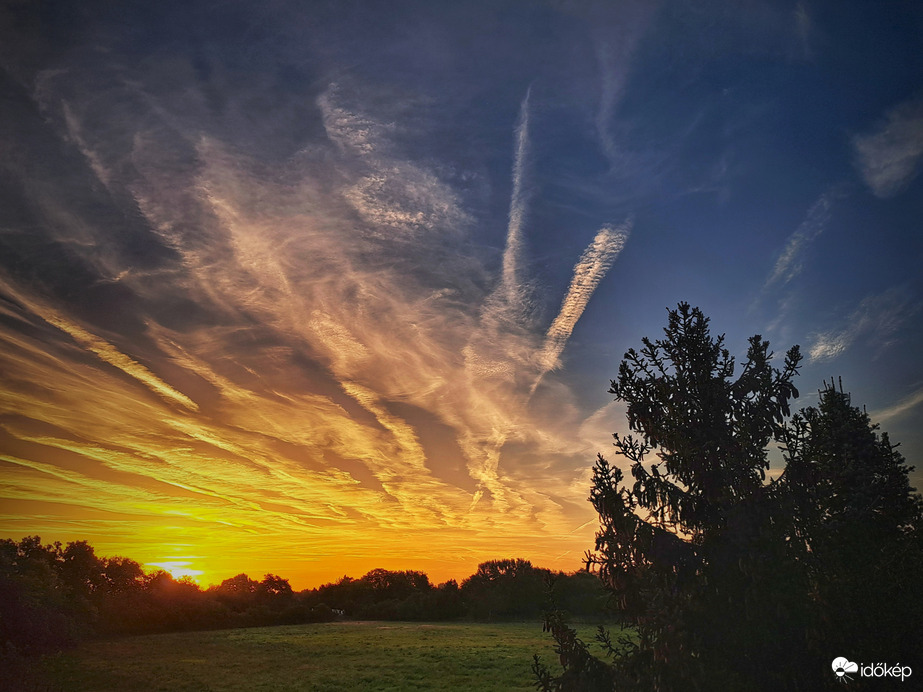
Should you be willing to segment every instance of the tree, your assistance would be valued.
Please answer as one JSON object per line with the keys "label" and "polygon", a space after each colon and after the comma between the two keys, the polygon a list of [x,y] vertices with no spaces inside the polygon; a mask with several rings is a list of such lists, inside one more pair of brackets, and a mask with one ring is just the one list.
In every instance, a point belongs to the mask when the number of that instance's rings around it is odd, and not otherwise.
{"label": "tree", "polygon": [[256,587],[256,593],[259,600],[265,603],[281,606],[290,603],[294,596],[294,593],[288,579],[270,573],[265,575],[263,579]]}
{"label": "tree", "polygon": [[79,612],[61,579],[58,560],[61,550],[60,544],[42,546],[40,536],[28,536],[17,542],[7,539],[0,540],[0,663],[4,663],[5,654],[40,654],[65,646],[73,641],[77,630],[77,616]]}
{"label": "tree", "polygon": [[216,590],[222,594],[226,594],[232,596],[246,596],[257,592],[258,582],[252,579],[245,573],[241,573],[230,578],[223,580]]}
{"label": "tree", "polygon": [[105,563],[96,556],[94,548],[87,541],[75,541],[67,544],[61,553],[60,573],[63,581],[76,597],[90,598],[105,582],[104,573]]}
{"label": "tree", "polygon": [[[595,569],[635,637],[612,638],[602,628],[598,638],[611,660],[598,660],[556,612],[547,617],[564,670],[555,677],[536,660],[534,667],[540,689],[701,690],[815,690],[832,685],[828,662],[842,650],[874,661],[906,660],[920,651],[923,601],[919,588],[923,574],[923,503],[906,481],[909,469],[886,435],[878,436],[865,413],[852,406],[849,395],[826,386],[817,405],[789,418],[801,353],[793,346],[776,370],[767,342],[752,336],[739,377],[722,337],[712,337],[707,317],[683,302],[670,313],[664,338],[627,352],[609,391],[626,404],[630,435],[615,435],[616,450],[630,463],[632,482],[600,455],[596,461],[590,498],[601,519],[594,552],[587,555],[588,568]],[[774,439],[781,442],[786,466],[782,476],[767,483],[768,445]]]}
{"label": "tree", "polygon": [[223,581],[220,585],[211,589],[221,603],[237,613],[244,612],[254,604],[259,586],[259,582],[250,578],[246,573],[241,573]]}
{"label": "tree", "polygon": [[371,587],[373,600],[377,601],[395,599],[405,599],[414,593],[428,591],[431,587],[428,577],[424,572],[410,570],[406,571],[392,571],[381,568],[375,568],[360,579]]}
{"label": "tree", "polygon": [[785,432],[786,469],[783,478],[797,504],[798,530],[812,551],[823,550],[830,541],[841,544],[844,530],[854,539],[858,531],[872,541],[889,543],[901,538],[923,539],[920,498],[909,485],[908,475],[911,470],[886,433],[879,435],[865,412],[851,405],[851,395],[835,388],[832,383],[820,391],[818,406],[804,409],[793,417]]}
{"label": "tree", "polygon": [[530,561],[521,559],[490,560],[480,564],[475,573],[463,581],[461,589],[469,608],[469,612],[477,618],[491,620],[495,618],[524,617],[536,614],[541,605],[541,598],[545,590],[545,581],[551,575],[548,570],[534,567]]}
{"label": "tree", "polygon": [[787,352],[781,371],[772,367],[768,341],[752,336],[740,375],[734,380],[735,360],[724,346],[724,336],[712,337],[708,320],[700,310],[682,302],[669,316],[663,340],[644,339],[641,351],[628,350],[609,391],[627,404],[628,436],[614,435],[616,450],[631,463],[632,484],[625,483],[622,471],[599,455],[595,466],[590,499],[601,519],[594,553],[588,554],[588,567],[596,570],[624,619],[637,632],[638,641],[601,639],[614,659],[605,671],[561,622],[548,622],[563,652],[564,674],[558,680],[545,675],[545,689],[611,688],[616,678],[623,689],[695,689],[697,684],[716,689],[781,689],[773,670],[767,670],[766,659],[776,661],[785,636],[798,629],[797,618],[764,612],[761,589],[773,586],[764,568],[775,561],[774,574],[785,572],[784,541],[772,521],[772,507],[778,484],[765,484],[769,441],[780,433],[791,399],[799,395],[793,383],[801,357],[797,346]]}
{"label": "tree", "polygon": [[105,559],[103,574],[105,589],[111,593],[121,593],[135,591],[142,589],[144,573],[141,565],[137,562],[128,558],[115,556]]}
{"label": "tree", "polygon": [[841,651],[858,650],[869,660],[909,660],[918,655],[923,639],[923,598],[919,586],[923,581],[923,501],[909,484],[908,473],[912,471],[886,433],[879,434],[866,413],[851,404],[851,395],[835,388],[832,381],[819,392],[819,403],[795,415],[784,433],[786,467],[783,478],[791,508],[793,545],[803,548],[803,561],[817,605],[817,639]]}

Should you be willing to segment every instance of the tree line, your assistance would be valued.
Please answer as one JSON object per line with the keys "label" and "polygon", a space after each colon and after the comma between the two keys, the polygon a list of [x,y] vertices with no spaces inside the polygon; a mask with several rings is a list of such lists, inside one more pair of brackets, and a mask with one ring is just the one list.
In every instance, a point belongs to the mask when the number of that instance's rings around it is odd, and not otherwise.
{"label": "tree line", "polygon": [[287,579],[271,573],[258,580],[241,573],[205,590],[189,578],[176,579],[164,570],[146,572],[138,562],[124,557],[99,557],[88,541],[44,544],[37,535],[18,540],[0,539],[0,653],[19,656],[46,653],[72,644],[83,638],[173,631],[324,622],[341,618],[396,620],[483,620],[541,618],[547,595],[554,594],[554,599],[576,617],[596,616],[606,596],[597,578],[585,573],[552,572],[522,559],[492,560],[479,565],[477,571],[458,584],[454,579],[434,586],[424,572],[375,569],[358,579],[347,576],[316,588],[295,592]]}

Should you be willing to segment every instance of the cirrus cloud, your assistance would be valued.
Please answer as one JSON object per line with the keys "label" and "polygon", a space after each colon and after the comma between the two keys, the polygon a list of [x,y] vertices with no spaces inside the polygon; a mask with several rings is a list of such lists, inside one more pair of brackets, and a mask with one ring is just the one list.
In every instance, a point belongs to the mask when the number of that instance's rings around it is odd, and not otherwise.
{"label": "cirrus cloud", "polygon": [[923,98],[917,98],[897,105],[886,114],[882,122],[870,133],[853,137],[857,166],[865,182],[876,196],[883,198],[893,197],[903,191],[917,175],[919,162],[923,156]]}

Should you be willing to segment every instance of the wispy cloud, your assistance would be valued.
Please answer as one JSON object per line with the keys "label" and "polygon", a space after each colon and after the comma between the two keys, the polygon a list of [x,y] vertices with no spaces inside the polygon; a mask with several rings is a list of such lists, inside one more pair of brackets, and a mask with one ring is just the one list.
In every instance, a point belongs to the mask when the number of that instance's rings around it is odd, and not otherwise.
{"label": "wispy cloud", "polygon": [[429,170],[393,153],[390,141],[399,128],[392,122],[384,122],[361,113],[349,103],[356,98],[352,90],[333,82],[317,101],[320,108],[327,137],[339,147],[340,151],[354,166],[355,180],[340,192],[365,223],[365,232],[380,236],[414,236],[422,232],[459,233],[470,221],[454,191]]}
{"label": "wispy cloud", "polygon": [[[619,161],[619,154],[615,139],[611,130],[611,122],[614,114],[614,110],[625,84],[627,68],[625,62],[618,63],[612,53],[612,48],[609,43],[601,42],[597,44],[597,58],[601,75],[601,84],[598,110],[596,114],[595,123],[599,143],[612,167]],[[626,58],[630,48],[630,44],[621,44],[625,54],[621,57]]]}
{"label": "wispy cloud", "polygon": [[602,150],[612,168],[622,167],[625,161],[612,130],[612,124],[616,109],[625,87],[627,81],[631,57],[640,35],[635,27],[632,32],[627,32],[616,41],[606,40],[599,41],[596,46],[597,61],[600,69],[600,90],[599,103],[595,118],[595,126],[599,143]]}
{"label": "wispy cloud", "polygon": [[803,2],[799,2],[793,12],[794,14],[795,33],[801,48],[801,57],[806,58],[810,58],[813,53],[811,46],[811,36],[813,32],[813,20]]}
{"label": "wispy cloud", "polygon": [[547,331],[539,358],[542,374],[558,366],[559,359],[575,326],[600,282],[613,264],[627,241],[631,228],[631,222],[627,222],[618,227],[607,225],[600,229],[575,266],[569,288],[558,313]]}
{"label": "wispy cloud", "polygon": [[[158,532],[220,565],[222,551],[259,531],[260,551],[332,556],[337,572],[360,555],[392,553],[447,564],[487,548],[554,556],[582,550],[581,538],[561,529],[586,523],[586,464],[571,455],[592,455],[591,441],[566,429],[579,430],[578,407],[543,407],[545,391],[529,396],[529,388],[545,367],[553,367],[593,291],[623,245],[629,228],[604,227],[578,263],[560,314],[546,334],[529,320],[516,300],[526,280],[520,263],[528,202],[529,94],[522,101],[513,147],[513,191],[502,267],[498,276],[464,241],[472,220],[464,195],[435,165],[403,153],[394,116],[363,104],[361,86],[336,81],[315,100],[323,137],[272,165],[182,121],[196,96],[152,93],[139,97],[132,83],[114,79],[92,97],[68,93],[66,110],[59,100],[67,82],[48,80],[42,96],[63,137],[74,145],[117,205],[124,204],[143,221],[147,244],[170,248],[162,264],[146,272],[114,252],[99,273],[118,278],[120,310],[131,310],[137,334],[112,336],[62,307],[53,309],[11,280],[0,291],[11,300],[3,308],[36,336],[0,324],[0,371],[8,373],[0,403],[19,417],[4,421],[4,432],[43,457],[45,466],[15,460],[16,477],[0,491],[28,503],[66,503],[74,515],[68,530],[152,562],[167,559],[132,547],[88,518],[95,511],[131,516],[137,537]],[[70,253],[96,268],[106,235],[62,214],[54,236],[87,235]],[[136,110],[111,129],[105,102]],[[536,458],[560,460],[553,470],[535,464]],[[551,474],[561,481],[553,496],[548,490]],[[153,396],[137,396],[139,383]],[[35,204],[54,204],[47,194]]]}
{"label": "wispy cloud", "polygon": [[67,131],[70,138],[84,156],[98,179],[108,188],[111,174],[101,162],[95,151],[85,142],[78,125],[77,120],[66,102],[62,100],[61,107]]}
{"label": "wispy cloud", "polygon": [[883,409],[874,411],[869,414],[872,419],[877,422],[885,422],[898,417],[913,409],[923,403],[923,387],[918,389],[894,404]]}
{"label": "wispy cloud", "polygon": [[[769,300],[775,302],[775,314],[769,321],[767,328],[772,333],[786,322],[792,309],[797,303],[799,296],[790,284],[804,271],[806,261],[811,245],[827,230],[835,201],[843,194],[839,187],[833,187],[819,196],[808,210],[804,218],[793,233],[789,235],[771,270],[756,296],[749,305],[749,311],[754,311],[765,301]],[[826,347],[821,343],[819,353],[830,352],[838,347],[835,343],[829,343]]]}
{"label": "wispy cloud", "polygon": [[835,192],[828,192],[821,195],[810,208],[805,218],[795,231],[789,237],[772,270],[763,287],[763,291],[773,288],[782,288],[803,271],[804,265],[804,255],[811,243],[825,231],[830,219],[832,205],[837,196]]}
{"label": "wispy cloud", "polygon": [[594,122],[598,143],[611,168],[623,174],[628,174],[627,159],[613,130],[616,111],[625,90],[631,70],[633,56],[640,41],[657,6],[657,2],[623,2],[610,4],[605,11],[619,18],[613,25],[607,25],[605,30],[596,32],[594,44],[597,67],[599,71],[599,96]]}
{"label": "wispy cloud", "polygon": [[512,178],[512,189],[508,220],[507,236],[502,262],[502,286],[507,301],[514,305],[520,300],[521,282],[519,265],[521,261],[523,242],[523,230],[529,197],[526,182],[529,151],[529,101],[531,90],[531,86],[527,91],[521,103],[517,123],[514,131],[515,141]]}
{"label": "wispy cloud", "polygon": [[141,383],[151,391],[171,402],[177,403],[190,410],[197,411],[199,407],[190,398],[165,382],[148,369],[125,354],[110,343],[63,316],[57,311],[33,298],[28,297],[5,281],[0,280],[0,291],[28,308],[31,312],[69,336],[83,348],[94,354],[101,360]]}
{"label": "wispy cloud", "polygon": [[808,351],[811,362],[821,362],[835,358],[848,350],[856,340],[872,335],[881,347],[886,345],[889,337],[895,333],[910,315],[919,309],[911,305],[903,292],[893,289],[881,294],[870,296],[862,300],[854,311],[850,314],[841,328],[826,331],[814,335]]}
{"label": "wispy cloud", "polygon": [[917,98],[898,105],[888,112],[881,123],[870,133],[852,138],[857,166],[865,182],[876,196],[883,198],[895,196],[904,190],[917,174],[920,160],[923,155],[923,98]]}

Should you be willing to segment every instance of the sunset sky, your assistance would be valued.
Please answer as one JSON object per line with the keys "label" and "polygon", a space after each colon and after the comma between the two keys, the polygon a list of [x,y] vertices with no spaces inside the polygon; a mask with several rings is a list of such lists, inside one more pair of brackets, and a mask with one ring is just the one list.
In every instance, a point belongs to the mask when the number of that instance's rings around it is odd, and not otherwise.
{"label": "sunset sky", "polygon": [[805,352],[797,407],[814,404],[824,378],[835,376],[923,469],[923,112],[923,4],[916,2],[548,2],[197,1],[193,2],[9,1],[0,11],[0,537],[90,541],[101,555],[123,555],[210,583],[244,571],[257,578],[274,571],[300,589],[377,568],[425,570],[434,582],[465,577],[487,558],[521,557],[548,568],[577,569],[597,526],[587,493],[596,451],[611,455],[611,432],[625,430],[624,411],[606,392],[625,350],[661,333],[667,309],[684,300],[702,308],[739,357],[752,333],[763,334],[779,355],[796,342]]}

